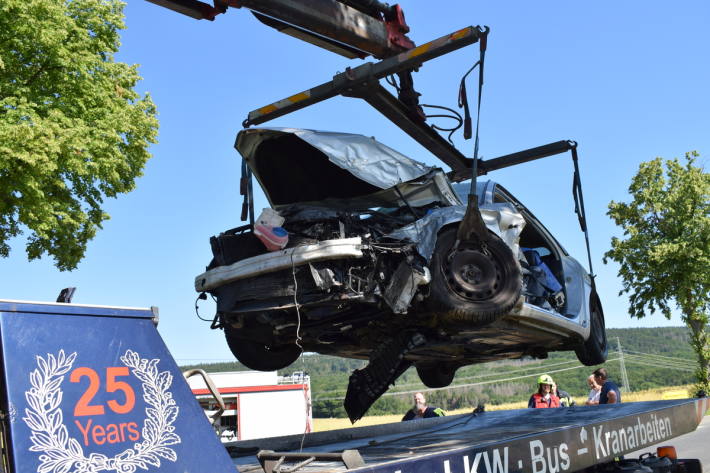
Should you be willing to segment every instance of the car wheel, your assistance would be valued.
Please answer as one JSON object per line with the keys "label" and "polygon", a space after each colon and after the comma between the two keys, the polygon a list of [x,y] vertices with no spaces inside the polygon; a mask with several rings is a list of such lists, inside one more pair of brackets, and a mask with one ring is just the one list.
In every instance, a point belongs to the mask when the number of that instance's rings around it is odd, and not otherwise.
{"label": "car wheel", "polygon": [[230,326],[226,324],[224,329],[227,343],[231,351],[238,361],[248,368],[260,371],[272,371],[281,369],[288,366],[298,359],[302,351],[297,345],[293,344],[277,346],[271,346],[239,336],[238,331]]}
{"label": "car wheel", "polygon": [[442,388],[450,385],[454,378],[458,366],[445,363],[423,363],[421,364],[416,364],[416,369],[420,379],[424,385],[430,388]]}
{"label": "car wheel", "polygon": [[608,351],[604,317],[602,306],[599,298],[596,292],[592,292],[590,296],[590,335],[588,339],[575,350],[578,358],[580,362],[587,366],[593,366],[601,364],[606,361]]}
{"label": "car wheel", "polygon": [[445,322],[481,325],[492,322],[499,316],[509,312],[520,298],[522,283],[520,268],[511,250],[498,236],[491,234],[484,246],[470,241],[460,242],[458,249],[452,250],[456,240],[456,225],[442,231],[438,238],[431,262],[432,279],[428,301],[429,310],[441,314]]}

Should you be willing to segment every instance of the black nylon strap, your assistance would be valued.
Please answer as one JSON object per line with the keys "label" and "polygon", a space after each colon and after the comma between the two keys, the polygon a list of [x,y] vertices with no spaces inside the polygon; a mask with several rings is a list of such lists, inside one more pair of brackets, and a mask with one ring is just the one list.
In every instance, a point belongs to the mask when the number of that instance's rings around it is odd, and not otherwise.
{"label": "black nylon strap", "polygon": [[254,220],[254,213],[253,190],[251,169],[249,168],[245,159],[242,159],[240,186],[240,194],[244,196],[242,205],[241,216],[240,215],[241,221],[245,221],[249,217],[250,224],[253,228]]}
{"label": "black nylon strap", "polygon": [[471,195],[476,193],[476,185],[478,170],[479,137],[480,112],[482,97],[482,92],[484,80],[484,68],[485,54],[487,46],[487,35],[490,30],[488,27],[484,27],[485,29],[482,34],[479,41],[480,48],[479,71],[478,102],[477,100],[477,119],[475,136],[473,162],[472,165]]}
{"label": "black nylon strap", "polygon": [[459,91],[458,104],[459,108],[464,108],[464,129],[463,133],[464,139],[469,140],[472,136],[472,129],[470,111],[467,96],[466,82],[465,81],[467,77],[480,63],[478,60],[464,75],[461,80]]}
{"label": "black nylon strap", "polygon": [[571,149],[571,152],[574,166],[573,187],[573,195],[575,202],[575,212],[577,213],[580,223],[580,225],[584,233],[589,265],[589,270],[593,288],[595,288],[595,275],[593,271],[591,252],[586,221],[586,214],[584,206],[581,179],[579,170],[577,149],[576,142]]}
{"label": "black nylon strap", "polygon": [[467,101],[465,91],[465,78],[477,65],[479,68],[479,80],[477,110],[477,119],[473,160],[472,167],[472,172],[471,187],[468,198],[467,209],[457,231],[457,238],[454,248],[458,248],[459,243],[464,240],[474,238],[484,243],[487,238],[488,233],[485,225],[482,219],[478,205],[478,198],[476,192],[476,184],[478,169],[479,129],[483,81],[483,68],[487,43],[487,35],[490,30],[486,26],[481,31],[481,35],[479,39],[480,51],[480,56],[479,60],[464,76],[461,83],[459,99],[460,105],[463,104],[467,115],[469,135],[470,139],[470,115],[468,111]]}

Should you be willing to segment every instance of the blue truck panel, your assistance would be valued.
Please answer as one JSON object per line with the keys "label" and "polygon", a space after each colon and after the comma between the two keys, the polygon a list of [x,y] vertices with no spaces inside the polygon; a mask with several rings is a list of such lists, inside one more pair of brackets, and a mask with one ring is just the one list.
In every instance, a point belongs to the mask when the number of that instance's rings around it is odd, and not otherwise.
{"label": "blue truck panel", "polygon": [[130,309],[30,303],[2,302],[0,306],[0,337],[2,348],[3,389],[9,415],[9,441],[15,472],[117,471],[122,472],[145,471],[178,472],[235,472],[234,467],[158,333],[153,320],[155,314],[149,309]]}

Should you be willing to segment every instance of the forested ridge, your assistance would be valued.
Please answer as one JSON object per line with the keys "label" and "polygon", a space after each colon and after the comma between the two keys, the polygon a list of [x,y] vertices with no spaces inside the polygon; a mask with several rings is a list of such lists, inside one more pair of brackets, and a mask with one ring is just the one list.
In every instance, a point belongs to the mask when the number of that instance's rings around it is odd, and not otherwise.
{"label": "forested ridge", "polygon": [[[535,388],[536,377],[543,373],[549,373],[561,388],[576,396],[588,393],[586,378],[596,367],[581,366],[573,352],[550,353],[548,360],[530,359],[508,360],[469,366],[459,369],[452,385],[443,389],[429,390],[420,382],[414,367],[405,372],[381,399],[370,408],[368,415],[403,413],[411,406],[412,392],[425,391],[429,404],[449,410],[479,405],[527,400]],[[691,384],[694,380],[695,358],[689,342],[689,333],[686,327],[663,327],[659,328],[638,328],[608,329],[609,357],[605,365],[612,379],[621,384],[620,357],[617,345],[617,338],[621,345],[630,387],[633,391],[658,387]],[[346,417],[342,402],[351,372],[365,365],[365,361],[310,354],[302,357],[278,374],[289,374],[295,371],[305,371],[310,375],[313,399],[313,413],[315,417]],[[240,363],[235,362],[182,366],[183,369],[198,367],[210,372],[247,370]]]}

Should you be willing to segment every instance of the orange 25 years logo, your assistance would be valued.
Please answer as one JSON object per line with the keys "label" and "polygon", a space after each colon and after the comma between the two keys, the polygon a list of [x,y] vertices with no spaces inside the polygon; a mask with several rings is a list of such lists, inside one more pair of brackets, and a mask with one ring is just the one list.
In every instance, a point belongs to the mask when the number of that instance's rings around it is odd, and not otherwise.
{"label": "orange 25 years logo", "polygon": [[[115,471],[121,473],[133,473],[139,468],[143,470],[160,467],[162,459],[175,462],[178,456],[170,446],[181,442],[173,425],[180,411],[169,389],[173,378],[169,371],[159,372],[157,366],[159,359],[143,359],[134,351],[128,349],[120,359],[124,366],[105,368],[105,388],[108,393],[116,393],[116,398],[107,401],[105,406],[93,400],[102,385],[100,374],[88,367],[72,368],[78,353],[65,354],[61,349],[57,355],[47,354],[46,358],[36,357],[38,367],[30,373],[31,388],[24,393],[28,404],[23,420],[32,432],[30,451],[40,452],[38,473],[64,473],[71,470],[80,473],[97,473],[101,471]],[[124,422],[101,425],[86,417],[105,414],[107,409],[118,414],[128,413],[134,408],[136,395],[131,385],[123,380],[132,374],[142,382],[143,399],[147,405],[145,412],[146,416],[141,431],[135,422]],[[74,407],[74,422],[81,433],[80,441],[70,437],[64,422],[64,414],[61,407],[63,394],[61,386],[66,374],[70,372],[69,381],[74,383],[88,377],[89,385]],[[112,458],[98,453],[84,454],[84,447],[92,447],[128,441],[135,442],[132,446]]]}

